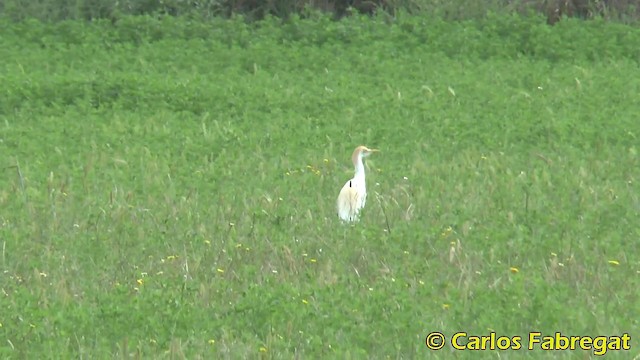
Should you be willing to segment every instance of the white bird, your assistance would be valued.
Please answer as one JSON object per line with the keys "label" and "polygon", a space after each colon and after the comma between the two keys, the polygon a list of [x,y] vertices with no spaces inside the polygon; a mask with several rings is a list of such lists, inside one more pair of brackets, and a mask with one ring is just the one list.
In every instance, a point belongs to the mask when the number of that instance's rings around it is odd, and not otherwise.
{"label": "white bird", "polygon": [[355,169],[355,173],[354,177],[345,183],[340,192],[337,201],[337,207],[338,215],[341,220],[349,222],[358,221],[360,211],[365,205],[367,193],[366,193],[365,170],[363,162],[363,158],[368,156],[374,152],[380,151],[376,149],[370,149],[365,146],[359,146],[353,151],[352,159]]}

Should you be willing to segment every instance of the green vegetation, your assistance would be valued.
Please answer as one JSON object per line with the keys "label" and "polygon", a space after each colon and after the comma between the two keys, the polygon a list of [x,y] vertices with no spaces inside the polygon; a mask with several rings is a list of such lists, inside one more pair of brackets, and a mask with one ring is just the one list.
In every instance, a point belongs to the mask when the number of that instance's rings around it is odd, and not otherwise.
{"label": "green vegetation", "polygon": [[[640,30],[620,24],[567,19],[550,28],[543,17],[493,16],[480,20],[451,23],[435,18],[379,15],[372,18],[356,16],[336,22],[317,14],[304,21],[294,16],[283,24],[272,18],[249,24],[241,18],[204,22],[173,17],[126,17],[113,22],[3,23],[0,41],[0,168],[0,355],[4,358],[345,358],[587,358],[592,352],[492,351],[426,350],[423,339],[429,332],[520,335],[533,331],[571,335],[632,335],[632,352],[610,352],[610,358],[630,359],[638,354],[640,298],[639,155]],[[361,222],[354,226],[339,224],[334,208],[337,191],[352,174],[349,153],[360,143],[383,150],[368,160],[369,199]]]}
{"label": "green vegetation", "polygon": [[438,16],[450,20],[466,20],[483,18],[490,14],[518,14],[524,16],[539,14],[545,16],[548,24],[554,24],[564,17],[586,19],[600,18],[628,23],[638,23],[640,11],[636,0],[445,0],[260,0],[65,0],[0,0],[0,17],[16,20],[21,20],[33,18],[48,22],[67,20],[86,20],[107,19],[114,22],[131,15],[160,15],[183,16],[201,19],[212,19],[242,14],[248,21],[261,20],[268,16],[287,18],[293,15],[308,17],[314,12],[322,12],[336,18],[348,17],[353,14],[374,14],[378,13],[395,14],[405,12],[420,15]]}

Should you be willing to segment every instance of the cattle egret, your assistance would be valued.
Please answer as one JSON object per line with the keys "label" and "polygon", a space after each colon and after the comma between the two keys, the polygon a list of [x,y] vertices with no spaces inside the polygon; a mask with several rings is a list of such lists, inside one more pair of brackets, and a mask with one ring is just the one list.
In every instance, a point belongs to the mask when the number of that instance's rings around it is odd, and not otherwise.
{"label": "cattle egret", "polygon": [[353,151],[352,159],[355,169],[355,173],[354,177],[345,183],[340,192],[337,201],[337,207],[338,215],[341,220],[349,222],[358,221],[359,212],[365,205],[367,193],[366,193],[365,170],[363,162],[363,158],[368,156],[372,153],[380,150],[374,149],[370,149],[365,146],[359,146]]}

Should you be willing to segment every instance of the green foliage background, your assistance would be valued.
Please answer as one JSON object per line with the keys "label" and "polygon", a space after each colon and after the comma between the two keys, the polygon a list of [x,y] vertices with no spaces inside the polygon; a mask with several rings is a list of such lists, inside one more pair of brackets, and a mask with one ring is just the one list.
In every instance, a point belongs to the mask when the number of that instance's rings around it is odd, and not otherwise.
{"label": "green foliage background", "polygon": [[436,0],[117,0],[0,0],[0,16],[16,20],[23,20],[33,18],[48,22],[55,22],[65,20],[87,20],[106,19],[116,22],[126,16],[151,15],[164,15],[208,19],[223,17],[229,17],[240,14],[250,21],[263,19],[269,16],[287,18],[293,15],[304,17],[313,17],[313,13],[318,12],[329,14],[334,18],[340,18],[354,14],[368,14],[383,13],[396,15],[403,12],[421,16],[435,16],[451,20],[466,20],[483,18],[490,14],[518,14],[522,16],[544,16],[549,24],[555,24],[564,17],[586,19],[601,18],[635,24],[640,16],[640,8],[635,0]]}
{"label": "green foliage background", "polygon": [[[152,358],[478,358],[585,358],[593,352],[487,351],[426,350],[423,339],[428,332],[517,335],[539,330],[546,334],[638,336],[639,218],[638,91],[639,29],[619,23],[567,19],[549,27],[544,16],[490,15],[481,19],[452,22],[440,18],[404,14],[348,17],[338,22],[315,12],[309,18],[272,19],[248,23],[244,17],[203,21],[186,17],[124,16],[117,21],[3,22],[0,40],[0,149],[3,173],[0,179],[0,355],[13,358],[135,357]],[[367,161],[369,197],[362,221],[354,226],[339,224],[333,207],[339,189],[352,174],[349,155],[359,143],[383,150]],[[632,340],[632,351],[610,352],[610,357],[628,359],[639,353]]]}

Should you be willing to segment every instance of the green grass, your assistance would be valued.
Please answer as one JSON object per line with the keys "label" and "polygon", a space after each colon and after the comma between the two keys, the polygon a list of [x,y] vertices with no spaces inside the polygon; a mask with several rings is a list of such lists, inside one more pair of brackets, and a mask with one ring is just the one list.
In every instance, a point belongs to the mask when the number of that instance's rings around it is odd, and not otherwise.
{"label": "green grass", "polygon": [[[277,25],[273,21],[249,26],[236,19],[211,23],[131,18],[115,27],[107,23],[9,24],[0,42],[0,146],[2,173],[0,177],[0,356],[7,358],[459,358],[591,358],[592,352],[482,351],[426,350],[423,338],[432,331],[525,336],[532,331],[570,335],[632,335],[631,352],[610,352],[606,358],[630,359],[640,353],[637,343],[640,277],[640,194],[638,45],[639,29],[612,24],[569,21],[548,29],[541,19],[498,18],[492,23],[447,23],[408,17],[388,25],[381,19],[355,18],[334,24],[320,19]],[[353,227],[339,223],[334,208],[339,189],[352,174],[349,155],[360,144],[382,149],[367,161],[369,197],[362,221]],[[599,49],[589,47],[604,37],[612,40]]]}

